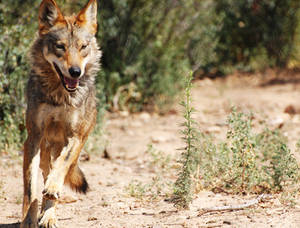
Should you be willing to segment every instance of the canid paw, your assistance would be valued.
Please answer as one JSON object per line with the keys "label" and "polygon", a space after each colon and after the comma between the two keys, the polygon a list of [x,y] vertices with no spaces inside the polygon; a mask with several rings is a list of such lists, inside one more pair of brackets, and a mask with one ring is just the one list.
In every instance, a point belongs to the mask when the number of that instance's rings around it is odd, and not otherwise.
{"label": "canid paw", "polygon": [[60,196],[59,189],[57,185],[54,185],[46,184],[45,189],[44,187],[43,193],[42,191],[44,197],[51,200],[57,200]]}
{"label": "canid paw", "polygon": [[38,226],[37,218],[38,208],[38,202],[36,198],[30,205],[30,206],[20,226],[20,228],[37,228]]}
{"label": "canid paw", "polygon": [[20,226],[20,228],[38,228],[38,224],[37,221],[33,221],[29,219],[28,219],[24,221],[23,221]]}
{"label": "canid paw", "polygon": [[52,208],[45,211],[45,212],[41,214],[38,225],[39,225],[39,228],[58,228],[57,222],[57,218],[56,217],[54,208]]}

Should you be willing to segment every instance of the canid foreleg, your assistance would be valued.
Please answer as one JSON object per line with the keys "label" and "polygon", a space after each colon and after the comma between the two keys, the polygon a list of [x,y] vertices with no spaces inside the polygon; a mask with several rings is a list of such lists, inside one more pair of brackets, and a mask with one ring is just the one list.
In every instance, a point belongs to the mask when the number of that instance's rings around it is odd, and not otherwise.
{"label": "canid foreleg", "polygon": [[47,178],[43,192],[44,197],[53,200],[55,200],[59,198],[65,179],[66,176],[72,164],[76,161],[77,161],[78,157],[83,145],[81,141],[78,138],[74,137],[68,140],[68,144],[62,150],[60,154],[56,159],[53,164],[53,167],[50,172]]}
{"label": "canid foreleg", "polygon": [[[82,145],[81,141],[77,138],[69,138],[67,146],[63,147],[63,148],[60,154],[53,163],[52,169],[50,171],[48,176],[44,175],[45,180],[45,186],[43,192],[43,199],[42,210],[41,215],[39,221],[39,226],[43,228],[46,227],[57,227],[57,221],[55,212],[56,208],[57,200],[59,197],[67,174],[71,166],[77,159],[81,149],[82,149]],[[47,174],[47,172],[44,173]]]}

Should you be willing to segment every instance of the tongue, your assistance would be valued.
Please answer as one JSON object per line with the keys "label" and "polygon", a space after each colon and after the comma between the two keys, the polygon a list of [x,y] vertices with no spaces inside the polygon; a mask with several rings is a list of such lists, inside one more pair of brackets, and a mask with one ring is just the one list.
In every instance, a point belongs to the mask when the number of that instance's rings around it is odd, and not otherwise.
{"label": "tongue", "polygon": [[76,88],[78,84],[79,80],[77,79],[73,79],[66,77],[64,77],[64,80],[66,84],[67,84],[69,88]]}

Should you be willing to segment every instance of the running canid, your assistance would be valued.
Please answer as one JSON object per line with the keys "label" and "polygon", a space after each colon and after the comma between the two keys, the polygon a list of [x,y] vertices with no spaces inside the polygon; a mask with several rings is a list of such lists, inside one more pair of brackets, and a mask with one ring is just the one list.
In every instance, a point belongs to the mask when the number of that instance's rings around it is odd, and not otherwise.
{"label": "running canid", "polygon": [[[97,0],[92,0],[75,16],[63,16],[54,0],[43,0],[39,9],[39,34],[31,49],[31,60],[32,68],[27,86],[27,98],[26,125],[28,137],[24,145],[23,178],[24,184],[23,215],[22,227],[57,227],[57,221],[55,213],[55,207],[64,183],[69,185],[73,189],[84,194],[88,189],[88,185],[83,173],[77,165],[77,161],[81,150],[96,120],[96,108],[94,78],[99,68],[100,52],[96,42],[95,35],[97,28]],[[38,220],[37,179],[39,166],[41,168],[44,179],[43,199],[40,215]]]}

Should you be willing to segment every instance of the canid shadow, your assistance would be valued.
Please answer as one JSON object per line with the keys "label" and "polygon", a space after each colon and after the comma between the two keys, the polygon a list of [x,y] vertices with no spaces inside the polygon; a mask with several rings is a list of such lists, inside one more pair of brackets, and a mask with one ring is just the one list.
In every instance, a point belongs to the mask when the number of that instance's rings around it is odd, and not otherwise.
{"label": "canid shadow", "polygon": [[0,228],[19,228],[20,226],[20,222],[16,223],[8,224],[0,224]]}

